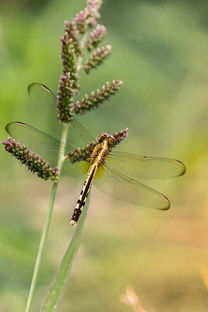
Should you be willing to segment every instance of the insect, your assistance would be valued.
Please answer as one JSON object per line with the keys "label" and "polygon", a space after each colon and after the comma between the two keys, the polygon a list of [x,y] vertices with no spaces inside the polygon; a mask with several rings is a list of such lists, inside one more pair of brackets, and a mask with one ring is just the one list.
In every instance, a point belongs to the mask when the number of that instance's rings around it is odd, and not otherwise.
{"label": "insect", "polygon": [[[97,141],[94,141],[87,131],[74,119],[69,129],[72,138],[80,137],[86,144],[93,142],[90,146],[90,153],[81,159],[88,164],[88,172],[82,189],[71,219],[71,224],[75,225],[78,221],[81,213],[91,189],[92,184],[94,184],[106,193],[117,199],[132,203],[141,206],[163,210],[169,209],[170,203],[167,197],[156,190],[139,181],[138,179],[170,178],[183,175],[186,170],[185,165],[180,161],[174,159],[161,157],[152,157],[116,151],[111,151],[116,142],[116,137],[107,133],[101,133],[98,137]],[[48,134],[28,124],[20,122],[12,122],[6,125],[7,132],[20,143],[25,145],[50,163],[54,161],[49,157],[56,155],[61,144],[59,140]],[[45,86],[41,84],[31,84],[29,87],[29,93],[32,98],[34,97],[36,102],[41,103],[42,94],[47,97],[51,98],[55,104],[55,94]],[[69,143],[66,147],[66,158],[70,159],[69,155],[72,155],[77,146],[72,145],[72,140],[69,136]],[[55,112],[55,107],[49,105]],[[101,177],[95,180],[96,176]]]}

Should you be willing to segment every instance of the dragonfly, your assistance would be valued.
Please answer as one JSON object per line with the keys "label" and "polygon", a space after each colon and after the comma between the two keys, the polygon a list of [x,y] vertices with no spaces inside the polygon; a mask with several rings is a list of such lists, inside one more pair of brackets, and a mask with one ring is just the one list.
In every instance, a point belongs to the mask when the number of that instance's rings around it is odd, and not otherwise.
{"label": "dragonfly", "polygon": [[[91,154],[80,161],[87,164],[87,172],[85,180],[74,210],[71,220],[71,225],[76,225],[78,221],[86,201],[93,185],[105,193],[116,199],[120,200],[140,206],[162,210],[166,210],[170,208],[170,202],[168,198],[158,191],[140,181],[142,179],[160,179],[171,178],[183,175],[186,171],[185,165],[180,161],[172,158],[145,156],[126,152],[112,151],[112,147],[115,143],[115,139],[114,135],[104,132],[99,135],[96,141],[81,124],[75,118],[69,127],[69,135],[65,151],[66,158],[70,159],[68,156],[81,146],[72,144],[79,138],[83,142],[84,146],[93,142]],[[21,122],[15,121],[6,124],[6,130],[15,140],[24,145],[40,156],[52,166],[54,165],[54,161],[57,157],[61,142],[55,137],[29,124]],[[57,124],[58,124],[55,113],[55,109],[56,95],[49,88],[42,84],[38,83],[34,83],[28,86],[29,94],[33,103],[41,104],[41,112],[47,107],[54,115]]]}

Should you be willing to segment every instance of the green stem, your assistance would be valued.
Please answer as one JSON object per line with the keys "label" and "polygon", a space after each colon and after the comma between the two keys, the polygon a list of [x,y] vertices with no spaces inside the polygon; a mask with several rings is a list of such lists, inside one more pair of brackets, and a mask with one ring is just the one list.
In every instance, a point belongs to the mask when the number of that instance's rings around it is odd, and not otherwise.
{"label": "green stem", "polygon": [[[32,279],[29,293],[25,312],[30,312],[31,310],[32,301],[34,297],[34,293],[36,285],[41,262],[43,253],[50,224],[52,216],[54,204],[58,187],[58,182],[54,182],[52,186],[51,191],[50,201],[47,213],[45,220],[42,234],[36,259],[33,275]],[[59,177],[61,172],[64,160],[65,150],[67,137],[68,129],[69,125],[64,125],[63,127],[59,152],[57,167],[59,171]]]}
{"label": "green stem", "polygon": [[[58,186],[58,182],[54,182],[52,186],[51,193],[50,202],[47,214],[45,221],[41,238],[40,242],[37,256],[34,269],[32,280],[31,284],[28,298],[25,312],[30,312],[31,310],[32,301],[34,297],[34,293],[41,262],[43,252],[48,232],[52,216],[54,204],[56,196]],[[66,142],[68,130],[69,125],[64,125],[61,137],[61,141],[60,146],[57,167],[59,170],[59,177],[60,175],[63,163],[65,159],[65,152]],[[80,56],[77,61],[77,73],[78,73],[82,66],[82,62],[83,56]],[[81,48],[83,49],[87,38],[87,34],[85,34],[81,42]]]}
{"label": "green stem", "polygon": [[63,258],[54,278],[54,279],[47,294],[42,307],[40,311],[43,312],[53,312],[55,311],[60,300],[63,295],[66,285],[68,279],[72,268],[73,262],[79,247],[82,233],[89,205],[89,201],[87,201],[87,202],[75,230],[71,240],[66,250]]}

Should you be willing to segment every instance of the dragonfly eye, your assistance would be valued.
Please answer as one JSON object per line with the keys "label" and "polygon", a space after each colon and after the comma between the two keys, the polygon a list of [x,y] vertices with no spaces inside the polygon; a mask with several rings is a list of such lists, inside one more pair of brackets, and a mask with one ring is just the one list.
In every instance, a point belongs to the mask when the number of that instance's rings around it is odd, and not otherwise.
{"label": "dragonfly eye", "polygon": [[109,144],[111,145],[114,144],[115,140],[114,136],[110,135],[107,133],[103,133],[105,132],[99,134],[101,135],[98,136],[99,142],[101,142],[106,139],[107,139]]}
{"label": "dragonfly eye", "polygon": [[104,137],[108,136],[108,133],[104,132],[103,132],[99,134],[99,137]]}
{"label": "dragonfly eye", "polygon": [[109,136],[108,133],[103,132],[99,134],[98,138],[100,142],[107,138]]}

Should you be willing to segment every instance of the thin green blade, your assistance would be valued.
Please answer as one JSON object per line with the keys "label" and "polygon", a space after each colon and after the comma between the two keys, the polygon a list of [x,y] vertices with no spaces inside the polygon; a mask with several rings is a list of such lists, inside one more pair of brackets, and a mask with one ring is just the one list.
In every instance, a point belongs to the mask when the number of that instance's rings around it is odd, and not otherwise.
{"label": "thin green blade", "polygon": [[54,280],[53,280],[50,288],[44,300],[41,310],[41,312],[51,312],[56,311],[57,306],[60,300],[64,293],[65,287],[71,272],[71,270],[75,256],[79,246],[82,232],[83,230],[84,224],[86,217],[89,204],[89,201],[87,201],[85,208],[84,208],[79,221],[74,232],[74,234],[68,246],[60,265],[55,275]]}

